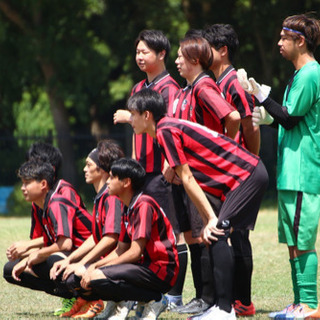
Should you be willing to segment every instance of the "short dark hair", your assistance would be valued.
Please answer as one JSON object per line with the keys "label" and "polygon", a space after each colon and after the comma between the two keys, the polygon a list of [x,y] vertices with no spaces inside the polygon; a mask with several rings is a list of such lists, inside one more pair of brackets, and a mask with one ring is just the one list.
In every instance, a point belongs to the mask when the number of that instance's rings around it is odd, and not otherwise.
{"label": "short dark hair", "polygon": [[123,158],[118,160],[117,160],[112,164],[111,168],[111,172],[113,176],[117,177],[121,180],[122,180],[126,178],[130,178],[131,180],[132,189],[136,192],[142,189],[143,186],[145,182],[146,174],[145,169],[141,166],[139,162],[133,159]]}
{"label": "short dark hair", "polygon": [[234,29],[230,24],[215,24],[210,26],[206,26],[204,30],[203,35],[207,40],[211,46],[218,50],[224,46],[227,46],[228,52],[228,56],[231,63],[235,62],[234,61],[235,55],[237,50],[239,46],[239,42],[237,34]]}
{"label": "short dark hair", "polygon": [[104,139],[104,140],[99,141],[97,146],[98,154],[98,158],[100,165],[100,166],[104,171],[109,172],[111,167],[112,163],[120,158],[124,157],[124,153],[120,146],[115,142],[112,140],[108,139]]}
{"label": "short dark hair", "polygon": [[299,33],[305,37],[306,42],[308,51],[314,53],[317,47],[320,43],[320,21],[308,14],[302,14],[298,15],[288,16],[283,22],[282,27],[290,29],[295,31],[284,30],[294,39],[299,39]]}
{"label": "short dark hair", "polygon": [[208,70],[212,64],[213,56],[210,45],[206,39],[201,36],[192,35],[194,36],[188,36],[181,40],[180,43],[181,52],[185,59],[187,59],[190,63],[194,63],[198,60],[200,64],[204,70]]}
{"label": "short dark hair", "polygon": [[140,114],[146,111],[150,111],[153,115],[155,122],[157,122],[163,117],[164,117],[167,111],[167,107],[165,102],[162,96],[157,92],[153,90],[146,88],[136,93],[129,98],[127,103],[127,107],[129,111],[136,111]]}
{"label": "short dark hair", "polygon": [[40,159],[35,159],[35,158],[29,160],[22,164],[18,170],[18,177],[22,179],[29,180],[34,180],[39,182],[43,180],[46,180],[50,189],[53,187],[55,181],[54,177],[55,173],[54,169],[50,163],[41,161]]}
{"label": "short dark hair", "polygon": [[62,155],[59,149],[48,143],[42,142],[34,142],[29,149],[26,154],[26,159],[27,161],[31,159],[38,159],[44,162],[48,162],[53,166],[55,173],[55,179],[57,178],[59,170],[61,166],[62,162]]}
{"label": "short dark hair", "polygon": [[135,41],[135,47],[138,47],[137,46],[140,41],[144,41],[150,49],[154,50],[157,54],[165,50],[166,53],[164,58],[165,62],[166,62],[170,52],[171,48],[170,43],[168,39],[161,30],[144,30],[139,33],[139,34],[136,40]]}

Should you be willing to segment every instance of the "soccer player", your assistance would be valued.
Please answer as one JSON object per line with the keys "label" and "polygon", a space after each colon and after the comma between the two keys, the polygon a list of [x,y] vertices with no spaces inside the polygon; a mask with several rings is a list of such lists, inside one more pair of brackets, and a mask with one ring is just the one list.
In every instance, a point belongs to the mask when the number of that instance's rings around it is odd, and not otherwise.
{"label": "soccer player", "polygon": [[[234,138],[238,131],[240,120],[240,115],[222,96],[220,90],[215,83],[205,72],[211,65],[213,56],[209,43],[201,36],[197,34],[188,32],[188,34],[180,43],[176,65],[181,76],[186,79],[187,85],[184,89],[180,89],[173,104],[169,106],[168,115],[177,118],[193,121],[204,125],[219,132]],[[173,190],[176,194],[180,191],[181,195],[184,199],[183,203],[189,204],[183,210],[193,222],[191,231],[183,230],[186,241],[189,246],[191,258],[191,267],[196,296],[184,306],[179,306],[173,310],[182,313],[198,313],[206,310],[213,304],[210,280],[208,273],[209,257],[200,237],[202,226],[202,221],[194,206],[189,205],[190,200],[185,193],[181,186],[173,186]],[[176,195],[174,199],[179,199]]]}
{"label": "soccer player", "polygon": [[110,140],[102,140],[98,144],[88,155],[84,169],[86,183],[93,185],[97,194],[94,200],[94,204],[92,218],[92,234],[78,249],[73,252],[66,258],[55,263],[50,271],[51,279],[56,280],[58,275],[62,273],[62,281],[67,281],[67,287],[74,292],[78,299],[71,309],[61,314],[62,317],[87,318],[94,317],[103,307],[103,301],[99,300],[90,301],[86,296],[82,296],[80,282],[83,275],[91,263],[96,261],[105,256],[115,248],[120,232],[120,225],[122,205],[118,197],[109,195],[106,182],[109,177],[110,167],[114,161],[124,156],[123,152],[117,144]]}
{"label": "soccer player", "polygon": [[[180,266],[179,276],[175,286],[168,294],[169,302],[169,309],[182,304],[182,293],[187,265],[187,249],[180,231],[184,231],[184,227],[177,221],[174,203],[172,196],[171,187],[170,183],[176,183],[175,175],[172,175],[156,142],[153,138],[146,134],[142,134],[138,135],[134,134],[133,139],[133,158],[137,160],[143,167],[146,171],[146,183],[143,190],[157,201],[168,217],[174,229],[178,243],[179,260]],[[180,88],[176,82],[170,75],[166,69],[166,64],[170,51],[170,42],[161,30],[143,30],[139,34],[135,42],[136,52],[136,62],[141,71],[146,74],[146,78],[135,85],[132,90],[132,94],[146,88],[151,89],[161,94],[166,103],[167,107],[173,104],[175,94]],[[127,110],[118,110],[114,115],[114,123],[130,122],[130,112]]]}
{"label": "soccer player", "polygon": [[[260,147],[260,131],[259,126],[254,126],[252,122],[252,114],[254,106],[254,97],[245,91],[238,82],[236,71],[232,64],[234,62],[235,54],[239,45],[237,34],[231,25],[227,24],[217,24],[206,27],[202,35],[207,39],[211,46],[214,58],[210,68],[213,72],[216,79],[217,84],[228,102],[239,111],[241,118],[241,126],[235,140],[251,152],[258,155]],[[250,316],[255,314],[255,308],[251,300],[251,280],[253,267],[252,250],[248,230],[239,230],[231,234],[231,240],[235,256],[234,299],[235,297],[235,311],[238,316]]]}
{"label": "soccer player", "polygon": [[73,297],[66,289],[50,279],[49,272],[54,262],[64,258],[83,243],[89,236],[91,232],[90,215],[87,211],[79,207],[63,196],[57,197],[52,197],[55,172],[51,164],[42,161],[38,159],[31,159],[23,164],[19,169],[18,174],[22,181],[22,185],[21,189],[26,200],[33,203],[42,210],[41,223],[43,230],[43,247],[36,249],[24,258],[8,262],[4,268],[4,278],[10,283],[36,290],[40,290],[50,294],[68,298]]}
{"label": "soccer player", "polygon": [[240,116],[237,110],[233,107],[222,97],[221,92],[216,84],[205,72],[212,65],[213,57],[209,43],[203,37],[197,36],[188,36],[180,41],[180,46],[176,63],[179,73],[187,82],[187,86],[179,91],[172,107],[170,107],[168,114],[177,118],[193,121],[206,126],[211,129],[224,134],[232,138],[236,136],[239,128]]}
{"label": "soccer player", "polygon": [[131,112],[131,124],[136,134],[145,132],[156,138],[169,164],[180,178],[187,193],[197,208],[204,222],[203,239],[208,246],[214,283],[212,291],[215,301],[215,305],[200,315],[192,317],[195,319],[237,319],[232,305],[233,299],[233,253],[227,241],[232,230],[243,229],[253,229],[261,201],[268,182],[268,176],[264,166],[259,157],[251,153],[226,136],[218,133],[196,123],[173,118],[165,117],[166,110],[164,102],[160,95],[150,90],[144,90],[128,99],[128,108]]}
{"label": "soccer player", "polygon": [[[26,154],[26,160],[37,159],[50,163],[54,169],[54,185],[52,188],[52,197],[59,197],[62,195],[79,207],[84,210],[86,209],[81,197],[71,184],[63,179],[58,179],[60,169],[62,162],[62,155],[59,149],[48,143],[40,142],[36,142],[29,148]],[[13,261],[19,259],[27,257],[34,249],[40,249],[43,245],[42,210],[34,203],[32,203],[31,217],[32,221],[31,220],[30,240],[24,240],[16,242],[7,249],[7,256],[9,261]],[[74,297],[70,299],[64,298],[62,300],[62,307],[54,311],[54,315],[58,315],[69,310],[75,301]]]}
{"label": "soccer player", "polygon": [[94,264],[95,268],[92,272],[82,279],[81,285],[86,289],[90,288],[93,294],[100,296],[104,299],[114,301],[114,313],[107,319],[123,319],[127,316],[117,314],[117,306],[127,300],[139,301],[137,309],[142,310],[141,319],[156,319],[167,306],[167,300],[164,295],[175,283],[178,273],[178,256],[175,243],[175,239],[172,227],[163,211],[155,200],[142,192],[145,178],[145,169],[134,159],[121,159],[113,163],[108,183],[109,195],[118,195],[127,208],[122,217],[120,237],[116,249],[107,256]]}
{"label": "soccer player", "polygon": [[320,67],[314,56],[314,52],[320,41],[320,24],[318,20],[308,15],[303,14],[287,17],[283,22],[279,42],[280,54],[295,66],[295,71],[287,86],[281,106],[268,96],[270,90],[264,86],[258,85],[253,78],[247,80],[245,71],[239,72],[239,79],[244,88],[254,95],[263,107],[255,107],[253,120],[257,124],[266,124],[272,122],[278,125],[278,149],[277,172],[278,206],[278,234],[280,243],[286,243],[288,247],[290,260],[294,298],[294,302],[279,312],[274,312],[268,315],[272,318],[303,319],[309,316],[314,317],[320,317],[317,313],[318,302],[317,293],[317,277],[318,261],[315,246],[317,235],[319,217],[320,195],[320,182],[318,178],[320,159],[318,151],[320,147],[319,115],[320,111]]}

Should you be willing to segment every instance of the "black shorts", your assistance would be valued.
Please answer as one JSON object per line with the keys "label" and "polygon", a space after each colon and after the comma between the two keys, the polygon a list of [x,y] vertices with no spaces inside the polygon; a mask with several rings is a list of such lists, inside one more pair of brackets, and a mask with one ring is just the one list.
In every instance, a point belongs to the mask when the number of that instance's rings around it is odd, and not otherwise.
{"label": "black shorts", "polygon": [[235,229],[249,230],[253,230],[254,228],[258,212],[260,208],[261,202],[269,181],[268,174],[262,161],[260,160],[257,166],[247,180],[246,180],[237,188],[235,190],[228,193],[225,200],[222,204],[218,214],[218,227],[222,227],[225,221],[229,221],[231,226]]}
{"label": "black shorts", "polygon": [[198,211],[193,203],[185,191],[184,187],[181,185],[172,185],[172,191],[177,219],[178,221],[181,232],[192,231],[192,237],[198,237],[201,235],[201,231],[203,227],[203,221]]}
{"label": "black shorts", "polygon": [[160,292],[164,293],[168,292],[171,288],[169,284],[157,277],[151,270],[146,267],[142,265],[134,264],[121,264],[119,265],[114,265],[100,268],[100,269],[106,277],[108,279],[115,281],[123,281],[135,286]]}

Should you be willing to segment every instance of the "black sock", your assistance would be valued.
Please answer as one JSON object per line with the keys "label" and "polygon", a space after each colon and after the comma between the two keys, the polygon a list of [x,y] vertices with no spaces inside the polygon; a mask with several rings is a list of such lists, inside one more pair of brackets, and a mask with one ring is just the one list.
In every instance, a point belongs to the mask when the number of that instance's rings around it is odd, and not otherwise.
{"label": "black sock", "polygon": [[191,261],[191,268],[193,279],[193,281],[196,293],[196,298],[201,298],[202,294],[202,287],[201,266],[201,254],[202,250],[200,244],[190,244],[192,245],[187,245],[189,246]]}
{"label": "black sock", "polygon": [[251,282],[253,267],[252,251],[251,244],[249,238],[249,230],[235,230],[230,237],[232,243],[235,259],[234,287],[234,300],[240,300],[243,305],[249,306],[251,303]]}
{"label": "black sock", "polygon": [[227,312],[231,312],[231,305],[233,302],[233,287],[234,265],[234,260],[232,248],[228,245],[226,236],[218,236],[218,241],[213,241],[209,248],[209,252],[211,265],[213,269],[214,287],[215,297],[215,301],[219,308]]}
{"label": "black sock", "polygon": [[203,244],[202,246],[201,244],[201,266],[202,288],[202,293],[201,297],[204,301],[210,305],[214,305],[214,284],[213,277],[208,248]]}
{"label": "black sock", "polygon": [[179,273],[175,284],[171,290],[167,293],[173,296],[177,296],[182,295],[183,287],[185,279],[186,272],[188,260],[188,250],[186,244],[181,244],[177,246],[179,262]]}

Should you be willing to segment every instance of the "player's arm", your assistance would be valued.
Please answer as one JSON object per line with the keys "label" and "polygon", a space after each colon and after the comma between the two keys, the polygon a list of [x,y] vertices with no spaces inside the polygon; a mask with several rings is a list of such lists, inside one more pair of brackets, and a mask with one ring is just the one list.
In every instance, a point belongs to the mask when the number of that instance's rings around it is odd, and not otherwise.
{"label": "player's arm", "polygon": [[226,135],[231,138],[234,139],[236,135],[239,130],[240,124],[240,119],[241,121],[240,115],[238,111],[235,110],[226,115],[224,119],[224,123],[226,131]]}
{"label": "player's arm", "polygon": [[113,250],[117,244],[118,238],[118,234],[107,234],[98,242],[90,252],[81,259],[80,263],[84,265],[91,262],[96,260],[100,257],[104,255],[108,252]]}
{"label": "player's arm", "polygon": [[71,251],[73,244],[71,239],[64,236],[59,236],[57,241],[51,245],[47,247],[44,247],[34,252],[29,255],[27,264],[30,269],[33,265],[38,264],[44,261],[52,254],[63,251]]}
{"label": "player's arm", "polygon": [[245,143],[246,146],[249,151],[254,154],[257,155],[259,154],[260,146],[260,131],[259,126],[253,126],[252,120],[252,116],[247,116],[241,120],[241,123],[243,132],[243,136]]}
{"label": "player's arm", "polygon": [[198,210],[204,222],[205,226],[203,233],[204,242],[209,243],[213,240],[217,240],[216,235],[222,235],[224,234],[223,230],[216,228],[218,220],[208,200],[203,191],[195,179],[190,169],[188,164],[184,164],[175,167],[175,171],[181,179],[185,190],[194,204]]}
{"label": "player's arm", "polygon": [[[91,235],[83,242],[81,246],[74,251],[69,256],[62,260],[55,262],[50,271],[50,279],[55,280],[58,275],[62,272],[69,268],[69,266],[74,264],[80,260],[82,258],[89,252],[94,248],[95,244],[93,237],[93,235]],[[69,274],[71,273],[70,271]]]}
{"label": "player's arm", "polygon": [[283,106],[274,101],[272,98],[269,97],[261,103],[268,112],[274,119],[274,120],[282,126],[287,130],[289,130],[293,128],[299,123],[302,118],[303,120],[303,116],[290,116],[286,107]]}
{"label": "player's arm", "polygon": [[118,241],[117,247],[110,253],[104,258],[100,260],[93,264],[96,269],[101,267],[109,265],[110,262],[116,259],[117,259],[128,250],[129,250],[130,246],[130,243],[122,242],[123,241]]}
{"label": "player's arm", "polygon": [[30,253],[36,249],[43,247],[44,241],[43,242],[43,237],[33,239],[29,240],[24,240],[13,243],[6,251],[7,258],[12,261],[17,259],[27,257]]}
{"label": "player's arm", "polygon": [[131,122],[130,119],[131,114],[130,113],[128,110],[120,109],[119,109],[114,113],[113,118],[114,124],[123,123],[129,123]]}

